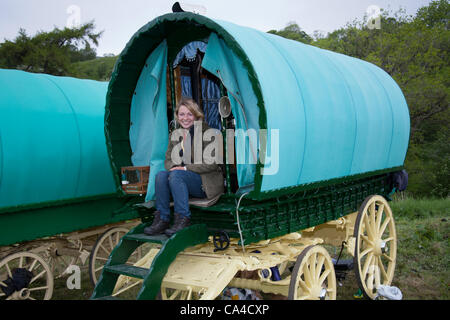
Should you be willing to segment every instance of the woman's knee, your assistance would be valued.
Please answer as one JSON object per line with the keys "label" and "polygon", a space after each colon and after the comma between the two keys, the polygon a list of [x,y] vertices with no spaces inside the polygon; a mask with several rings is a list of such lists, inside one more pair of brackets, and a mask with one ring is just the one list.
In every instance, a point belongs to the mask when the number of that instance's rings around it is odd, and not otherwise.
{"label": "woman's knee", "polygon": [[169,176],[169,172],[167,171],[161,171],[156,174],[155,181],[156,184],[161,183],[167,182]]}
{"label": "woman's knee", "polygon": [[169,183],[179,183],[183,181],[183,174],[186,172],[179,170],[173,170],[175,171],[170,171],[169,173],[168,180],[169,178]]}

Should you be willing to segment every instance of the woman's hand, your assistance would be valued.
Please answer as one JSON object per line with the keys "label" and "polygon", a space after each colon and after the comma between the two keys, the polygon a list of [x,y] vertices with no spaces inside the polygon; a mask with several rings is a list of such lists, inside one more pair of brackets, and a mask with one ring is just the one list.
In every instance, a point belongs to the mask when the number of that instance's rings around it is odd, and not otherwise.
{"label": "woman's hand", "polygon": [[185,171],[186,169],[187,168],[180,166],[176,166],[178,167],[174,167],[169,170],[172,171],[177,170],[181,170]]}

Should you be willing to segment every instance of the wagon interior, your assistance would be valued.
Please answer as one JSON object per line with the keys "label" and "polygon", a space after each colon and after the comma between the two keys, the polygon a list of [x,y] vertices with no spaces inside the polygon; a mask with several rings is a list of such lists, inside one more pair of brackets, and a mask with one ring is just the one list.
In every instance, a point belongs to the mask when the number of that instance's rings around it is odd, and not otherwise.
{"label": "wagon interior", "polygon": [[[172,101],[171,90],[175,91],[175,102],[177,102],[186,97],[191,98],[199,105],[205,116],[205,121],[210,127],[221,131],[224,137],[226,129],[235,129],[235,120],[232,112],[227,118],[222,118],[219,112],[219,101],[221,97],[227,96],[227,91],[220,79],[206,70],[201,65],[205,52],[199,48],[206,48],[206,43],[195,41],[187,44],[183,48],[178,54],[175,62],[173,88],[170,80],[169,69],[167,73],[167,94],[168,108],[169,130],[171,131],[176,128],[175,119],[175,110],[176,104]],[[236,161],[236,155],[234,151],[234,161],[227,161],[223,153],[222,168],[226,190],[230,193],[235,193],[238,188]],[[226,182],[226,175],[228,171],[230,177],[229,186]]]}
{"label": "wagon interior", "polygon": [[[226,137],[225,131],[229,129],[236,130],[236,124],[235,117],[232,111],[224,119],[219,112],[220,98],[228,98],[228,92],[220,79],[201,66],[207,45],[207,38],[202,41],[186,41],[182,49],[178,51],[173,62],[169,61],[165,72],[167,109],[167,122],[168,134],[179,127],[176,121],[175,111],[177,103],[183,98],[190,98],[197,102],[205,117],[204,121],[212,128],[217,129],[222,133],[222,137]],[[121,167],[122,183],[122,190],[129,195],[144,195],[153,186],[148,186],[151,166],[136,166]],[[227,159],[227,155],[223,152],[223,158],[220,164],[224,179],[225,193],[229,195],[234,194],[239,188],[237,173],[236,149],[232,147],[233,159]],[[209,206],[216,202],[217,198],[213,201],[197,199],[191,199],[194,204],[201,206]],[[164,144],[162,140],[158,140],[158,143]],[[228,158],[231,155],[228,150]]]}

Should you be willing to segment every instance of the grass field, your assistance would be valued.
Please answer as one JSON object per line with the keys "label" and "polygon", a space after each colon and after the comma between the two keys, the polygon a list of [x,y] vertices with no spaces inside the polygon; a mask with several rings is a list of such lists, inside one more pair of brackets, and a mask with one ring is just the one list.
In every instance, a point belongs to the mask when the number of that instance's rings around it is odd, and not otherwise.
{"label": "grass field", "polygon": [[[450,199],[425,199],[421,200],[411,199],[403,200],[395,200],[390,203],[395,219],[398,241],[398,246],[396,271],[392,285],[398,287],[402,291],[403,299],[412,300],[450,300],[450,260],[449,242],[450,224]],[[66,279],[56,280],[53,299],[68,300],[84,300],[89,298],[93,290],[86,268],[82,268],[82,278],[81,289],[68,290],[66,286]],[[339,284],[337,296],[338,300],[355,300],[353,296],[359,289],[353,272],[349,272],[344,280]],[[332,257],[336,251],[331,251]]]}

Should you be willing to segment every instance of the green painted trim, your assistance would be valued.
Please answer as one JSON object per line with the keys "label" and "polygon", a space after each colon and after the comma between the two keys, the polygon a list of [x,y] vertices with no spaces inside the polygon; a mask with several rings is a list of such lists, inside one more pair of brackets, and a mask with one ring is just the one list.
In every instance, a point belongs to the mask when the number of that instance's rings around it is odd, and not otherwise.
{"label": "green painted trim", "polygon": [[111,198],[105,198],[75,203],[68,203],[61,205],[1,214],[0,217],[0,225],[2,228],[0,235],[0,246],[13,244],[72,232],[127,220],[138,219],[140,214],[135,210],[128,210],[124,212],[117,212],[127,204],[127,199]]}
{"label": "green painted trim", "polygon": [[[349,176],[322,181],[312,183],[289,187],[256,193],[252,192],[246,197],[253,200],[264,200],[279,197],[285,195],[291,195],[296,193],[303,192],[309,190],[341,183],[350,182],[369,177],[402,170],[404,167],[402,166],[379,170]],[[236,197],[240,196],[236,194]]]}
{"label": "green painted trim", "polygon": [[50,207],[60,206],[72,204],[77,204],[83,202],[90,201],[107,199],[112,198],[117,198],[117,195],[114,193],[92,196],[76,198],[60,200],[43,202],[39,203],[35,203],[10,207],[0,208],[0,214],[32,210],[36,209],[40,209]]}
{"label": "green painted trim", "polygon": [[[338,218],[356,211],[367,196],[378,194],[386,197],[393,191],[392,178],[388,172],[377,176],[370,176],[349,182],[348,181],[306,190],[299,193],[286,194],[278,197],[261,200],[254,200],[243,198],[240,204],[239,211],[240,224],[245,244],[272,238],[321,224]],[[237,222],[236,209],[236,198],[224,197],[219,203],[208,208],[191,208],[192,216],[192,223],[205,223],[210,234],[219,231],[225,231],[233,238],[240,238]]]}

